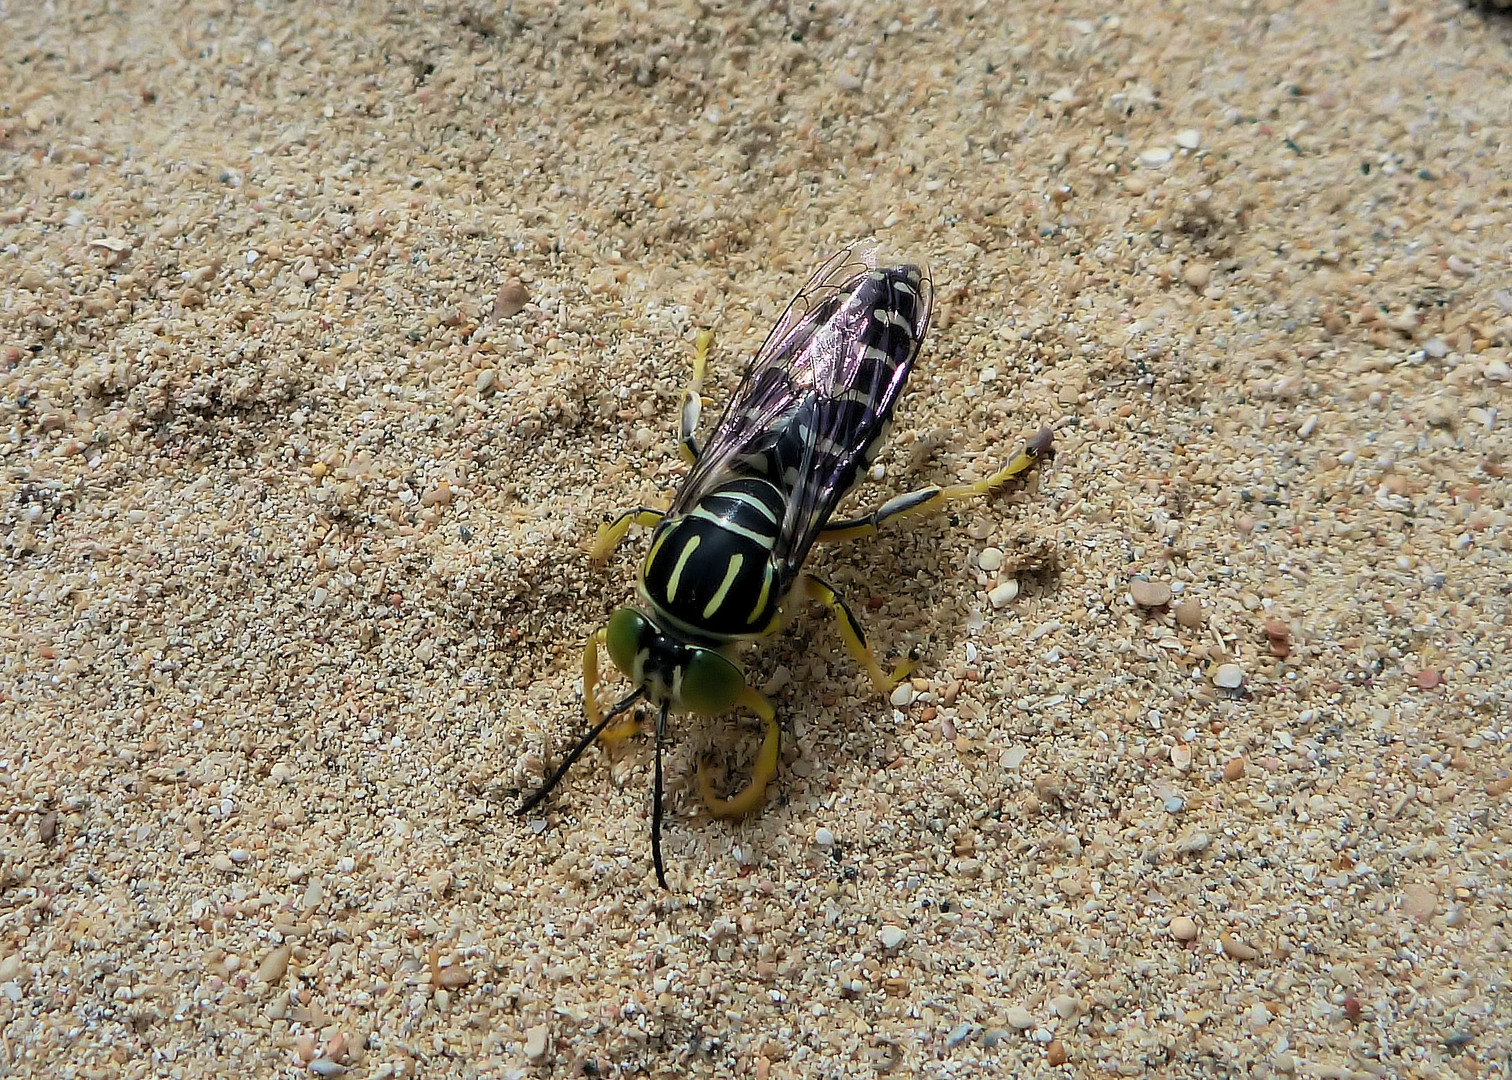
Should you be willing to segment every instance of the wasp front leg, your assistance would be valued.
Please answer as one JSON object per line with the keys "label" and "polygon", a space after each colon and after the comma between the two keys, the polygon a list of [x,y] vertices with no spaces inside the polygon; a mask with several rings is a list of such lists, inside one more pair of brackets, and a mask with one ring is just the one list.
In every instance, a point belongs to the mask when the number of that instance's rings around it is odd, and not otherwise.
{"label": "wasp front leg", "polygon": [[737,706],[748,708],[762,719],[764,726],[763,743],[757,755],[750,781],[741,791],[727,799],[716,796],[711,774],[712,770],[706,762],[699,765],[698,778],[700,795],[710,813],[715,817],[728,820],[743,818],[764,805],[766,789],[777,774],[781,748],[780,727],[775,718],[775,711],[769,699],[754,689],[746,686],[737,702]]}
{"label": "wasp front leg", "polygon": [[867,671],[879,693],[888,694],[912,671],[912,659],[901,660],[890,675],[884,672],[867,642],[861,625],[837,591],[817,577],[806,575],[799,582],[808,600],[824,605],[834,615],[848,652]]}
{"label": "wasp front leg", "polygon": [[818,539],[822,541],[843,541],[874,535],[891,522],[936,511],[951,502],[993,492],[1014,478],[1029,471],[1050,452],[1053,435],[1049,428],[1039,431],[1008,464],[987,478],[971,483],[944,487],[932,486],[895,496],[869,515],[832,524],[820,531]]}
{"label": "wasp front leg", "polygon": [[695,464],[702,452],[697,437],[697,432],[702,402],[702,388],[707,368],[707,359],[713,336],[709,329],[699,331],[696,340],[696,352],[689,381],[679,400],[679,430],[678,435],[679,451],[688,464]]}
{"label": "wasp front leg", "polygon": [[[596,691],[599,680],[599,649],[607,640],[607,628],[601,628],[590,635],[585,645],[582,661],[584,709],[587,720],[595,729],[607,719],[599,706]],[[616,742],[637,733],[639,729],[639,721],[632,715],[598,732],[596,737],[605,742]]]}

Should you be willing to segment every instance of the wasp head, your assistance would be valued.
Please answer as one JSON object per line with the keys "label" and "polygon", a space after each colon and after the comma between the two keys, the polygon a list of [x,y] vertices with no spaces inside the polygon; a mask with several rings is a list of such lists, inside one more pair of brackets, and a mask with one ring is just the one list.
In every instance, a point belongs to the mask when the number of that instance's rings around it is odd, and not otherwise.
{"label": "wasp head", "polygon": [[732,709],[746,686],[742,670],[717,649],[699,645],[661,629],[651,618],[635,608],[622,607],[613,612],[607,625],[605,643],[614,663],[654,704],[668,704],[673,711],[713,715]]}

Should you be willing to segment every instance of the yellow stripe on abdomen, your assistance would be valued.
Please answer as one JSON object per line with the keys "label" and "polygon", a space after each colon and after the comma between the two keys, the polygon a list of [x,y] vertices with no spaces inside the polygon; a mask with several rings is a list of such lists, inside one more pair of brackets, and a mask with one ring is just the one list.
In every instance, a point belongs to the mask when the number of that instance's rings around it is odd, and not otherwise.
{"label": "yellow stripe on abdomen", "polygon": [[761,588],[757,600],[747,621],[748,626],[756,625],[766,609],[770,593],[773,577],[773,572],[769,563],[764,569]]}
{"label": "yellow stripe on abdomen", "polygon": [[744,556],[740,554],[733,554],[729,559],[725,576],[717,590],[703,610],[704,619],[710,619],[723,603],[739,573],[744,561]]}
{"label": "yellow stripe on abdomen", "polygon": [[669,602],[675,602],[680,582],[681,575],[692,554],[700,544],[702,539],[700,535],[694,534],[687,541],[679,555],[667,582],[666,596]]}

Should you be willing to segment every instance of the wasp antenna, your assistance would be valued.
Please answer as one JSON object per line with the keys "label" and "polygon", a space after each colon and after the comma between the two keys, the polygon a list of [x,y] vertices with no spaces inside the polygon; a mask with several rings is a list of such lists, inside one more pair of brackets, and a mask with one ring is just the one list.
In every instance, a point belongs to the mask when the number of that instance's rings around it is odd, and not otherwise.
{"label": "wasp antenna", "polygon": [[562,779],[573,764],[607,727],[610,721],[630,708],[643,693],[643,689],[638,689],[620,702],[594,727],[584,735],[580,739],[562,763],[544,784],[519,807],[517,814],[523,816],[535,808],[553,789]]}
{"label": "wasp antenna", "polygon": [[655,729],[655,752],[652,833],[652,844],[653,862],[658,883],[662,889],[669,890],[666,878],[661,848],[662,805],[663,801],[663,752],[664,736],[670,702],[663,702]]}

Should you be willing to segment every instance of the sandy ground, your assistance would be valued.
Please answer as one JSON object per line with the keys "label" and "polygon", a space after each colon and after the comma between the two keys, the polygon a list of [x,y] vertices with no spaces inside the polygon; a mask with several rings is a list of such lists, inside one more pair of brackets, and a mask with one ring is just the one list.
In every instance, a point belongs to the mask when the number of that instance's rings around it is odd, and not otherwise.
{"label": "sandy ground", "polygon": [[[64,1077],[891,1076],[1506,1077],[1512,1045],[1509,935],[1512,375],[1512,22],[1460,3],[795,4],[307,3],[4,2],[0,22],[0,1075]],[[933,267],[939,315],[867,505],[914,485],[984,476],[1042,423],[1055,427],[1059,455],[1034,483],[815,557],[889,657],[920,653],[913,689],[880,700],[816,613],[750,656],[752,679],[775,689],[788,755],[764,813],[733,826],[702,812],[690,776],[705,754],[743,769],[756,738],[750,717],[678,725],[669,765],[668,894],[650,874],[648,743],[590,750],[535,821],[514,811],[581,729],[580,644],[630,592],[642,534],[602,567],[583,552],[603,514],[668,497],[681,476],[672,416],[699,327],[716,330],[712,416],[787,299],[822,256],[871,235]]]}

